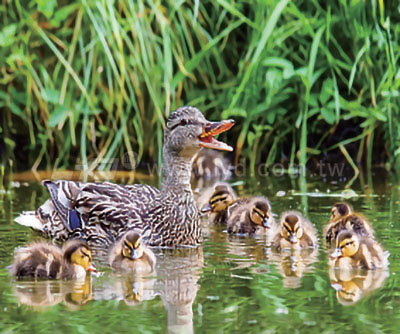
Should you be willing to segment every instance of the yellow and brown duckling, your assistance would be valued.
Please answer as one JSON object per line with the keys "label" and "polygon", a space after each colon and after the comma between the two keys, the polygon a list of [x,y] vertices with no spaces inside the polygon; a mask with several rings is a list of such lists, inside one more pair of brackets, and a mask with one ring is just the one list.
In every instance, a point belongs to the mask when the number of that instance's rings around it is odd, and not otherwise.
{"label": "yellow and brown duckling", "polygon": [[310,248],[314,248],[318,246],[318,242],[316,230],[314,226],[299,212],[294,210],[290,210],[292,211],[287,211],[282,214],[279,227],[277,230],[272,242],[272,247],[279,249],[291,249]]}
{"label": "yellow and brown duckling", "polygon": [[364,237],[360,237],[353,231],[344,230],[339,233],[336,239],[336,248],[330,255],[330,265],[341,270],[358,269],[367,269],[386,268],[388,264],[388,259],[389,253],[383,249],[383,247],[376,241],[370,238]]}
{"label": "yellow and brown duckling", "polygon": [[262,234],[275,225],[275,222],[271,212],[271,207],[269,201],[263,197],[255,197],[253,198],[242,198],[234,202],[228,209],[227,229],[228,233],[234,234],[247,235]]}
{"label": "yellow and brown duckling", "polygon": [[111,250],[109,258],[109,264],[114,270],[124,272],[132,272],[146,274],[153,272],[156,264],[156,258],[152,251],[144,245],[141,235],[135,231],[127,231],[116,243]]}
{"label": "yellow and brown duckling", "polygon": [[64,245],[63,249],[45,242],[35,242],[23,248],[18,249],[15,255],[13,264],[10,269],[11,275],[15,276],[19,279],[26,277],[50,279],[56,279],[61,278],[65,279],[84,278],[87,272],[96,271],[95,267],[91,264],[92,258],[92,254],[90,249],[84,241],[76,240],[71,240]]}
{"label": "yellow and brown duckling", "polygon": [[228,219],[228,209],[231,204],[236,200],[236,194],[230,185],[226,183],[221,183],[214,186],[214,191],[209,200],[207,204],[201,208],[201,213],[209,213],[209,219],[211,223],[218,224],[226,224]]}
{"label": "yellow and brown duckling", "polygon": [[341,202],[343,203],[336,203],[332,208],[332,214],[329,222],[324,228],[323,234],[328,245],[329,246],[334,244],[338,234],[344,230],[353,231],[357,234],[362,237],[374,237],[374,231],[373,229],[365,218],[359,214],[354,213],[352,206],[347,203]]}

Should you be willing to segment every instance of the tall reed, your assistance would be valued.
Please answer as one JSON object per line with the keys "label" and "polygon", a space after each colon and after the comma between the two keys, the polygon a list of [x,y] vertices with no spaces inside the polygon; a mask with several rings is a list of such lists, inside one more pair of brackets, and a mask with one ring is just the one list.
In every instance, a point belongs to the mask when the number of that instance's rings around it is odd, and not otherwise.
{"label": "tall reed", "polygon": [[2,20],[0,32],[0,105],[2,110],[0,130],[3,138],[0,142],[3,164],[13,161],[17,168],[71,168],[78,164],[86,168],[110,169],[114,158],[136,164],[139,160],[160,161],[163,127],[169,111],[184,104],[197,106],[212,119],[232,117],[239,121],[228,140],[236,145],[235,160],[247,160],[253,168],[260,163],[272,164],[277,161],[306,164],[311,158],[322,156],[347,145],[356,145],[357,152],[346,155],[348,160],[363,161],[369,167],[379,158],[386,159],[393,168],[399,167],[400,145],[399,96],[399,58],[400,24],[396,4],[371,1],[334,2],[274,0],[252,2],[242,1],[230,2],[226,0],[185,2],[148,0],[94,1],[15,1],[0,4]]}

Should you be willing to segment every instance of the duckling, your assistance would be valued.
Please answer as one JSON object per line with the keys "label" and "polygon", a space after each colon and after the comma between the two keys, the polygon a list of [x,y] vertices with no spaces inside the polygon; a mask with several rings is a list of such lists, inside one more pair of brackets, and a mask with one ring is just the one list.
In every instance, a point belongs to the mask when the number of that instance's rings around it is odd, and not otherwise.
{"label": "duckling", "polygon": [[218,224],[227,224],[228,215],[227,217],[228,208],[236,199],[236,194],[230,185],[226,183],[219,183],[214,187],[214,191],[209,200],[207,205],[201,208],[201,212],[205,213],[209,212],[209,219],[211,223]]}
{"label": "duckling", "polygon": [[271,213],[271,207],[269,201],[263,197],[256,197],[252,198],[242,198],[233,203],[228,209],[227,232],[233,234],[243,234],[252,235],[265,233],[265,229],[270,229],[275,223]]}
{"label": "duckling", "polygon": [[323,234],[328,245],[328,246],[332,245],[335,241],[337,236],[342,230],[346,230],[353,231],[360,236],[365,237],[374,237],[374,230],[370,225],[365,218],[358,214],[354,213],[353,208],[349,204],[345,203],[336,203],[332,208],[332,214],[329,222],[324,228]]}
{"label": "duckling", "polygon": [[193,162],[192,171],[192,176],[198,179],[200,178],[209,179],[216,179],[225,180],[231,176],[231,166],[228,160],[219,152],[215,151],[211,149],[203,149],[196,155]]}
{"label": "duckling", "polygon": [[109,258],[109,265],[115,270],[125,272],[129,272],[142,273],[146,274],[154,271],[156,260],[155,256],[151,250],[144,245],[140,234],[132,230],[125,233],[116,243],[111,250]]}
{"label": "duckling", "polygon": [[354,213],[353,207],[348,203],[344,202],[338,202],[333,205],[331,209],[331,214],[330,221],[333,221],[337,219],[351,214]]}
{"label": "duckling", "polygon": [[300,212],[292,210],[293,211],[287,211],[282,214],[280,221],[280,225],[276,232],[272,242],[272,247],[279,249],[289,249],[310,248],[314,248],[318,246],[318,242],[317,235],[315,228],[306,218],[304,218]]}
{"label": "duckling", "polygon": [[340,270],[357,269],[370,269],[383,268],[387,267],[389,253],[383,249],[383,247],[376,241],[370,238],[360,237],[353,231],[344,230],[339,233],[336,239],[336,248],[330,255],[330,265],[340,269]]}
{"label": "duckling", "polygon": [[45,242],[35,242],[17,251],[14,258],[14,262],[10,269],[11,275],[15,276],[19,279],[27,277],[53,279],[64,278],[62,279],[83,278],[86,276],[86,272],[96,271],[95,267],[91,264],[92,258],[92,254],[90,249],[84,241],[76,240],[72,240],[67,242],[63,249]]}

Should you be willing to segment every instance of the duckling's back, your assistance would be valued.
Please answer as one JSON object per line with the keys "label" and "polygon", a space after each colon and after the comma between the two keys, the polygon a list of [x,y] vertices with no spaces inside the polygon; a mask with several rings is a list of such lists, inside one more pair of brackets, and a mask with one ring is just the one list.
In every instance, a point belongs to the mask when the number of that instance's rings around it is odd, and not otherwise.
{"label": "duckling's back", "polygon": [[15,255],[13,264],[10,269],[10,274],[20,279],[23,277],[44,278],[58,278],[61,272],[62,256],[61,250],[57,247],[43,242],[38,242],[30,244],[26,247],[18,249]]}

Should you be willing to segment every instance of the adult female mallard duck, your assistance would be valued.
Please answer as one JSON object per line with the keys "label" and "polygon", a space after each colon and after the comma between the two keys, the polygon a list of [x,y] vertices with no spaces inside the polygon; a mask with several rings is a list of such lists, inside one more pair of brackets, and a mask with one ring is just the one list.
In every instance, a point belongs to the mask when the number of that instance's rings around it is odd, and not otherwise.
{"label": "adult female mallard duck", "polygon": [[323,234],[329,247],[334,244],[337,236],[342,230],[346,230],[353,231],[360,236],[365,237],[374,237],[374,231],[373,229],[365,218],[359,214],[354,213],[353,208],[347,203],[337,203],[331,208],[332,214],[330,220],[324,228]]}
{"label": "adult female mallard duck", "polygon": [[69,181],[43,181],[52,197],[35,212],[26,212],[16,219],[17,223],[31,227],[54,239],[63,240],[75,237],[85,240],[90,244],[107,245],[112,243],[127,230],[133,228],[141,233],[144,242],[152,246],[168,247],[191,246],[199,245],[202,241],[198,212],[191,188],[190,181],[193,157],[203,147],[221,150],[232,151],[231,147],[224,143],[216,140],[214,136],[228,130],[234,125],[234,121],[208,122],[197,108],[189,107],[181,107],[171,114],[165,126],[163,152],[163,176],[160,190],[154,187],[140,184],[127,186],[110,183],[85,183]]}
{"label": "adult female mallard duck", "polygon": [[266,232],[266,229],[270,229],[274,224],[274,219],[272,216],[270,203],[265,197],[254,197],[252,198],[242,198],[233,203],[228,209],[227,229],[228,233],[234,234],[247,235],[261,234]]}
{"label": "adult female mallard duck", "polygon": [[358,236],[355,232],[344,230],[339,233],[336,239],[336,248],[330,255],[330,265],[341,270],[360,269],[370,269],[383,268],[387,267],[389,253],[383,249],[383,247],[376,241],[370,238],[363,238]]}
{"label": "adult female mallard duck", "polygon": [[236,194],[230,185],[226,183],[219,183],[214,187],[214,191],[207,202],[209,202],[201,208],[201,213],[209,213],[209,219],[212,223],[217,224],[226,224],[228,217],[228,208],[236,199]]}
{"label": "adult female mallard duck", "polygon": [[64,278],[62,279],[80,278],[84,278],[87,271],[97,271],[91,263],[92,257],[90,248],[83,241],[77,240],[71,240],[65,245],[63,249],[45,242],[35,242],[25,247],[18,249],[15,255],[13,264],[10,269],[10,274],[19,278],[27,277],[53,279]]}
{"label": "adult female mallard duck", "polygon": [[283,212],[280,221],[280,225],[276,232],[272,242],[272,247],[279,249],[291,249],[310,248],[314,248],[318,246],[318,242],[316,230],[314,226],[305,218],[304,218],[300,212],[294,210]]}
{"label": "adult female mallard duck", "polygon": [[140,234],[134,231],[127,231],[113,247],[110,252],[109,261],[110,266],[115,270],[123,272],[132,272],[146,274],[153,272],[155,268],[156,259],[152,251],[144,245]]}

